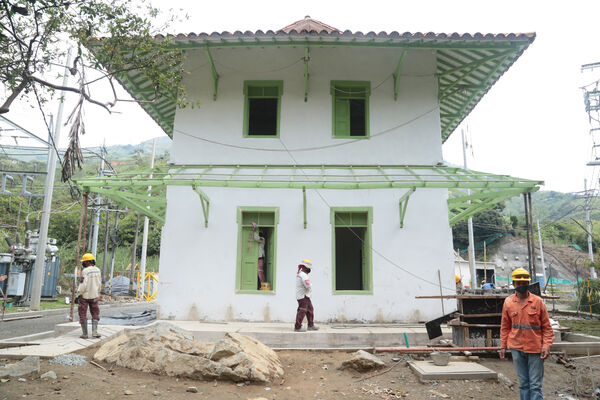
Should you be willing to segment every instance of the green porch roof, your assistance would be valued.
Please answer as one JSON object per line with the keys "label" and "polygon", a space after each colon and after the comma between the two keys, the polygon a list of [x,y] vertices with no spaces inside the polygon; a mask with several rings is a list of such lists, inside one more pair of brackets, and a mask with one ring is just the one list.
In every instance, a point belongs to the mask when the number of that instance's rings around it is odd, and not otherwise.
{"label": "green porch roof", "polygon": [[[437,59],[438,97],[440,106],[442,138],[444,142],[493,85],[516,60],[535,38],[535,33],[519,34],[457,34],[379,32],[364,33],[330,29],[297,31],[292,27],[304,25],[292,25],[278,31],[199,33],[182,34],[166,37],[173,42],[173,47],[183,51],[195,49],[204,50],[208,62],[211,67],[211,78],[214,89],[213,98],[217,97],[219,74],[211,55],[211,49],[225,48],[280,47],[298,47],[308,51],[312,48],[323,47],[362,47],[395,49],[398,53],[398,65],[390,72],[394,77],[393,81],[395,96],[397,96],[399,73],[406,49],[415,49],[435,50]],[[131,71],[118,77],[119,81],[135,99],[147,101],[140,104],[168,135],[172,138],[176,106],[176,99],[164,97],[150,102],[154,95],[144,74],[139,71]],[[156,40],[164,40],[166,36],[158,35]],[[90,49],[94,47],[92,41]]]}
{"label": "green porch roof", "polygon": [[85,192],[92,192],[107,196],[112,200],[164,224],[166,205],[166,186],[190,186],[200,197],[206,224],[211,200],[201,189],[208,187],[253,188],[270,189],[336,189],[347,190],[405,188],[410,190],[399,197],[400,223],[402,227],[403,218],[410,195],[416,190],[426,190],[432,188],[449,189],[449,223],[453,225],[484,209],[493,207],[496,203],[524,193],[537,191],[544,182],[486,173],[442,165],[432,166],[363,166],[321,165],[170,165],[107,177],[95,177],[76,180],[77,185]]}

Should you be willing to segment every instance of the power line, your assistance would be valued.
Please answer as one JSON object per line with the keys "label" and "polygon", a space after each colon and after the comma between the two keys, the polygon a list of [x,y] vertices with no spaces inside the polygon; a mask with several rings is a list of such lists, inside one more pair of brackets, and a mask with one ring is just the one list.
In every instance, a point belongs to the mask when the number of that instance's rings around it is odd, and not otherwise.
{"label": "power line", "polygon": [[[194,139],[226,147],[248,150],[268,152],[298,152],[313,151],[343,146],[364,140],[364,137],[362,137],[344,142],[334,144],[319,146],[302,148],[288,149],[280,149],[262,148],[237,145],[221,142],[214,140],[197,136],[175,128],[174,131]],[[383,130],[369,136],[371,138],[385,134],[410,124],[439,109],[439,107],[437,106],[413,118],[399,124]]]}

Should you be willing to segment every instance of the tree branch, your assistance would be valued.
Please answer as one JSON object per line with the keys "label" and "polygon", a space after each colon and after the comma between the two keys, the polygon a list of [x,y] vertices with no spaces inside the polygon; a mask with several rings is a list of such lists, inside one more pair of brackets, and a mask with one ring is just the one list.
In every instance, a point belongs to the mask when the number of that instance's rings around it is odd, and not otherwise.
{"label": "tree branch", "polygon": [[112,113],[108,106],[105,104],[93,99],[86,93],[83,90],[71,87],[64,86],[60,85],[56,85],[33,76],[30,76],[30,79],[42,85],[58,90],[62,90],[71,92],[79,94],[83,96],[85,100],[93,104],[100,106],[110,113]]}
{"label": "tree branch", "polygon": [[25,87],[31,82],[25,79],[13,90],[13,91],[9,97],[6,100],[2,106],[0,106],[0,114],[3,114],[8,112],[10,107],[12,103],[25,88]]}

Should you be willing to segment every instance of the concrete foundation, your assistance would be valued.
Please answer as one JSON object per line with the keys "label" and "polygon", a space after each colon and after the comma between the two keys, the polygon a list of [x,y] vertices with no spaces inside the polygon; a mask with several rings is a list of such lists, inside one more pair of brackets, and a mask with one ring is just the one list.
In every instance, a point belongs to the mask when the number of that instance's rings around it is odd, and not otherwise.
{"label": "concrete foundation", "polygon": [[497,379],[497,373],[494,371],[475,362],[456,362],[452,361],[446,366],[435,366],[432,361],[412,361],[408,363],[413,372],[423,381],[430,380],[442,380],[465,379],[473,380],[474,379]]}

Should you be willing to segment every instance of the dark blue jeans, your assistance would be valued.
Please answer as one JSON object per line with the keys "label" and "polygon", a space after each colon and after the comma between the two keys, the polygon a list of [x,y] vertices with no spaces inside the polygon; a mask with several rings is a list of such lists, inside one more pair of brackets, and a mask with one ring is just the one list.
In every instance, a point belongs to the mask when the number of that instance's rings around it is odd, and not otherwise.
{"label": "dark blue jeans", "polygon": [[539,353],[527,353],[513,349],[511,352],[515,368],[518,376],[519,382],[520,400],[543,400],[542,385],[544,365]]}

